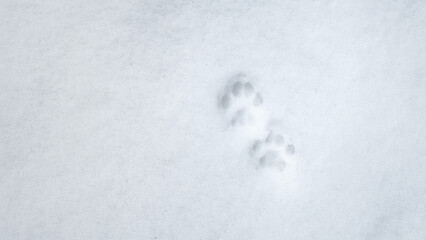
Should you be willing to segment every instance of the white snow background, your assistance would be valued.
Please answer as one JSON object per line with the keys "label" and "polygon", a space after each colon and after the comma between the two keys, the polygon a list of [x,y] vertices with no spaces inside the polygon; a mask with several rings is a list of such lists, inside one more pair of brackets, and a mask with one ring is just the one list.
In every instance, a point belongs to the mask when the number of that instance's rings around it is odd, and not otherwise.
{"label": "white snow background", "polygon": [[[426,236],[426,2],[418,0],[359,0],[246,1],[94,0],[0,0],[0,239],[263,239],[297,240],[392,239],[423,240]],[[254,85],[264,98],[264,105],[273,117],[281,122],[280,131],[294,138],[300,159],[297,171],[277,173],[261,171],[248,164],[247,146],[242,136],[236,131],[227,127],[224,116],[217,105],[217,97],[231,76],[242,72],[255,79]]]}

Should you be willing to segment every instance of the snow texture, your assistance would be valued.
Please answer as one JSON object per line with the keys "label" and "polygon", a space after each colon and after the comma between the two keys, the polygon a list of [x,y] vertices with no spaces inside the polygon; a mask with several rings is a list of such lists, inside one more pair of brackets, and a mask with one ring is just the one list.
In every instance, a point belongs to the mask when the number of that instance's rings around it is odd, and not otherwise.
{"label": "snow texture", "polygon": [[359,240],[426,239],[426,2],[418,0],[341,0],[192,1],[146,0],[72,0],[0,0],[0,240],[38,239],[183,239],[238,240],[242,239]]}

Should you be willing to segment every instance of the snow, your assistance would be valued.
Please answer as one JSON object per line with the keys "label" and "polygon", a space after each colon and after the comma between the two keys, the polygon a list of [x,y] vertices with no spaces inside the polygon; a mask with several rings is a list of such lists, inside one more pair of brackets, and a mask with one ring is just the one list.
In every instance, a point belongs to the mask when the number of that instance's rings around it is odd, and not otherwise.
{"label": "snow", "polygon": [[[299,1],[137,1],[101,0],[50,1],[0,0],[0,239],[316,239],[426,239],[426,3],[422,1],[313,0]],[[218,97],[223,94],[231,78],[238,74],[245,74],[263,98],[263,108],[277,133],[289,139],[296,146],[297,164],[281,171],[253,166],[249,152],[251,142],[245,129],[229,125],[229,113],[218,107]]]}

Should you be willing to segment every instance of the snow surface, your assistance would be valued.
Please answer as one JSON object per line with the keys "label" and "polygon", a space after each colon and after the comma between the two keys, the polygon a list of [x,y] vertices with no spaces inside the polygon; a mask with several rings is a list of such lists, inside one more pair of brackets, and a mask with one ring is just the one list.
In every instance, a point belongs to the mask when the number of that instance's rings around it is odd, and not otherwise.
{"label": "snow surface", "polygon": [[[54,0],[0,0],[0,239],[290,239],[294,240],[349,239],[426,239],[426,1],[378,0],[257,1],[247,0],[219,1]],[[248,144],[244,131],[231,127],[222,109],[218,108],[217,100],[231,77],[241,73],[251,77],[256,88],[263,95],[263,105],[278,132],[293,139],[299,157],[297,169],[277,171],[256,168],[249,163]]]}

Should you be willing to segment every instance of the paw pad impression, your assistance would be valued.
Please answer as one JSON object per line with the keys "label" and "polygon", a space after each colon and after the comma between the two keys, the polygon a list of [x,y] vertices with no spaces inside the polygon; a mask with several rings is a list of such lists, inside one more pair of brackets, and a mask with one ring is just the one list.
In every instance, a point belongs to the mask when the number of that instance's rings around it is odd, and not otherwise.
{"label": "paw pad impression", "polygon": [[295,148],[293,144],[286,142],[283,136],[279,134],[274,134],[271,130],[267,137],[263,140],[256,140],[253,144],[250,150],[251,155],[255,161],[255,164],[261,167],[266,167],[275,169],[281,171],[284,169],[287,163],[286,160],[295,154]]}
{"label": "paw pad impression", "polygon": [[225,109],[229,121],[232,126],[240,126],[256,122],[256,108],[258,108],[262,105],[263,101],[262,97],[260,93],[256,92],[251,82],[246,80],[246,77],[243,75],[238,75],[233,83],[226,89],[224,94],[220,99],[220,104],[223,109]]}

